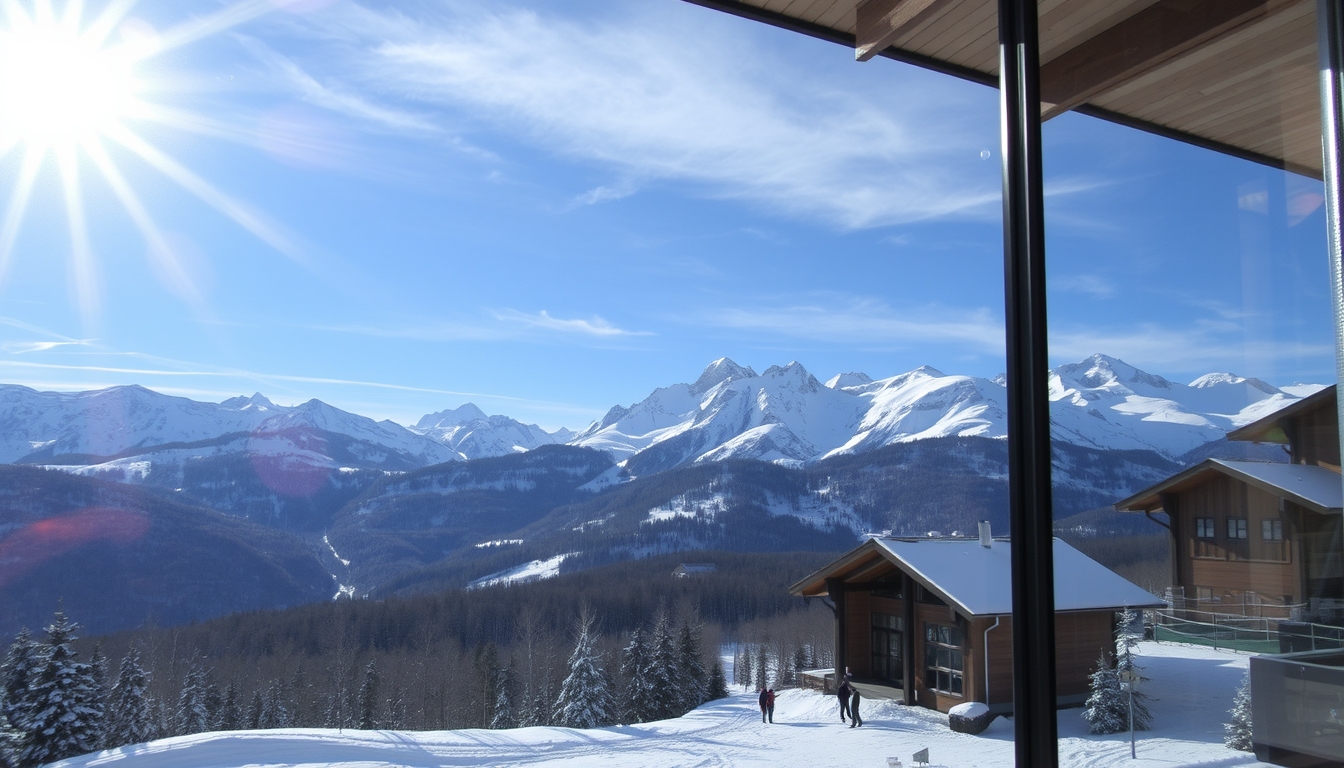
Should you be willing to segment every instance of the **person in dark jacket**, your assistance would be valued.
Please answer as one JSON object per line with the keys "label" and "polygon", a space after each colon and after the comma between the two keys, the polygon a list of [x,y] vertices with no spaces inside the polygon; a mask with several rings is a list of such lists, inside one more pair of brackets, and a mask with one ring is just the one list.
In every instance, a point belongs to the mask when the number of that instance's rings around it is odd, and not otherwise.
{"label": "person in dark jacket", "polygon": [[768,689],[762,688],[758,697],[758,701],[762,714],[762,722],[767,723]]}
{"label": "person in dark jacket", "polygon": [[852,687],[850,703],[851,728],[863,725],[863,721],[859,713],[861,696],[858,687]]}
{"label": "person in dark jacket", "polygon": [[846,722],[849,715],[849,704],[851,693],[851,687],[848,679],[844,678],[841,682],[837,690],[837,697],[839,701],[840,713],[842,724]]}

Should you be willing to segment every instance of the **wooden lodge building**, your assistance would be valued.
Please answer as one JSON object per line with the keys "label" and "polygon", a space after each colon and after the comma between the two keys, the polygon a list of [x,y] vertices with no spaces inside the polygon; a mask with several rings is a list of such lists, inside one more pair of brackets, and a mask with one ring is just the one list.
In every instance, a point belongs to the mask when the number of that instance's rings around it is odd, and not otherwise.
{"label": "wooden lodge building", "polygon": [[[945,712],[959,704],[982,701],[997,713],[1011,713],[1013,695],[1010,542],[989,537],[986,529],[980,539],[920,539],[874,538],[790,587],[791,594],[807,597],[830,596],[836,611],[835,669],[850,669],[855,684],[866,697],[896,699]],[[1088,694],[1088,677],[1102,654],[1112,653],[1116,610],[1158,607],[1164,603],[1056,538],[1054,545],[1056,580],[1056,663],[1059,707],[1081,704]]]}
{"label": "wooden lodge building", "polygon": [[[1290,463],[1278,463],[1209,459],[1115,504],[1120,512],[1141,512],[1170,531],[1172,546],[1172,584],[1185,605],[1215,612],[1286,617],[1290,607],[1318,598],[1344,598],[1344,570],[1341,566],[1341,516],[1344,500],[1335,387],[1331,386],[1228,434],[1229,440],[1284,444]],[[1168,523],[1151,516],[1156,512],[1166,513]]]}

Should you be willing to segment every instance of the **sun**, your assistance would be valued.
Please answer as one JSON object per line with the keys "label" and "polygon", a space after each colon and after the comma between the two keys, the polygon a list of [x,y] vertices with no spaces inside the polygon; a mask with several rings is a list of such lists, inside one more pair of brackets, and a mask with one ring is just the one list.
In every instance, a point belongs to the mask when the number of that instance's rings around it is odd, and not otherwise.
{"label": "sun", "polygon": [[20,16],[6,29],[0,29],[0,148],[23,144],[31,148],[64,148],[87,143],[112,132],[136,111],[141,84],[133,68],[137,58],[126,45],[109,46],[97,28],[79,30],[75,24],[49,16]]}

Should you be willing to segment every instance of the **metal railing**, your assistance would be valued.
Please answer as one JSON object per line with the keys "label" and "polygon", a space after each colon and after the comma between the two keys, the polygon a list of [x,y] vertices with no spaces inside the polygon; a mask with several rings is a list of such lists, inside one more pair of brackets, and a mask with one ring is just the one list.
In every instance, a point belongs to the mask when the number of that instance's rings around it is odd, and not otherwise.
{"label": "metal railing", "polygon": [[1285,619],[1249,616],[1174,608],[1155,610],[1153,622],[1155,640],[1208,646],[1217,649],[1257,654],[1340,649],[1344,647],[1344,628],[1308,622],[1292,622]]}

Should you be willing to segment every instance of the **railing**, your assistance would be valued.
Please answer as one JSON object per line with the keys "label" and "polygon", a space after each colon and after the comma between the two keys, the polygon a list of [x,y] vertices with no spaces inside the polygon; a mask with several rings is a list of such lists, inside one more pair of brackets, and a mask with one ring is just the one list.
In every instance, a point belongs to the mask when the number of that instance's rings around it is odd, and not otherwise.
{"label": "railing", "polygon": [[1272,653],[1344,649],[1344,628],[1307,622],[1293,622],[1283,619],[1217,613],[1187,609],[1160,609],[1154,612],[1154,640],[1187,643],[1246,653]]}

